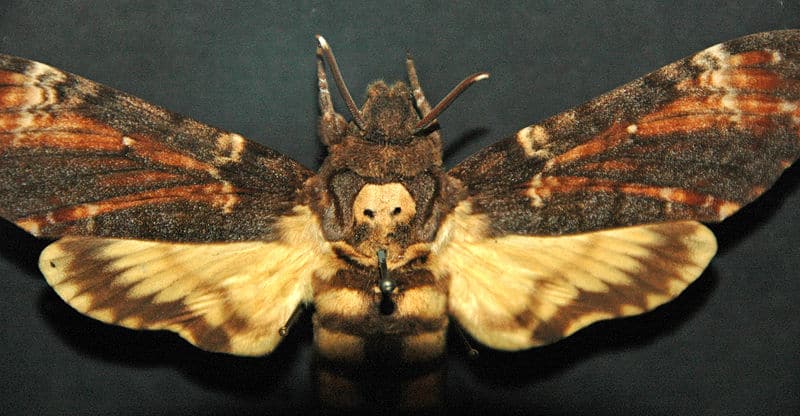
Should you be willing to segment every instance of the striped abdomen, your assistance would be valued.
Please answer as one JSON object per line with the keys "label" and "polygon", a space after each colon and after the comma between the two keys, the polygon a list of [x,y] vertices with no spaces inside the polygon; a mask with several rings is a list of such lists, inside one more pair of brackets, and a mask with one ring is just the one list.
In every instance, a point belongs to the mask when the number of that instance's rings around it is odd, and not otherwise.
{"label": "striped abdomen", "polygon": [[373,361],[377,358],[415,362],[436,359],[444,352],[446,328],[448,323],[447,311],[447,279],[436,279],[429,271],[408,266],[391,272],[397,283],[397,288],[387,296],[383,295],[377,285],[379,273],[377,269],[353,266],[347,269],[342,269],[328,279],[314,278],[314,301],[316,308],[314,319],[314,342],[319,353],[327,359],[346,362]]}

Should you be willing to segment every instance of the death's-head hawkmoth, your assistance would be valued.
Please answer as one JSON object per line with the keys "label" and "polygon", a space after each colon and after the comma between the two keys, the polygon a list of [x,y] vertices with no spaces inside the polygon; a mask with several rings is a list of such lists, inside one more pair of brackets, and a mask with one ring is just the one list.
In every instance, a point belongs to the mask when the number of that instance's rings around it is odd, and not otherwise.
{"label": "death's-head hawkmoth", "polygon": [[756,34],[714,46],[649,74],[581,106],[528,127],[444,171],[435,116],[443,106],[432,109],[422,92],[411,58],[407,60],[409,84],[374,82],[361,109],[349,100],[350,122],[333,110],[324,62],[330,65],[343,96],[348,97],[327,44],[319,37],[320,135],[329,152],[317,173],[259,144],[158,108],[134,97],[40,63],[0,55],[0,215],[34,235],[58,239],[43,251],[39,267],[56,292],[75,309],[102,321],[131,328],[172,330],[202,349],[240,355],[262,355],[273,351],[299,307],[314,304],[314,343],[322,356],[335,361],[355,362],[389,356],[406,363],[440,358],[451,318],[484,346],[515,351],[553,342],[599,320],[644,313],[672,299],[700,275],[716,251],[715,237],[701,222],[719,222],[766,191],[800,153],[800,30]]}

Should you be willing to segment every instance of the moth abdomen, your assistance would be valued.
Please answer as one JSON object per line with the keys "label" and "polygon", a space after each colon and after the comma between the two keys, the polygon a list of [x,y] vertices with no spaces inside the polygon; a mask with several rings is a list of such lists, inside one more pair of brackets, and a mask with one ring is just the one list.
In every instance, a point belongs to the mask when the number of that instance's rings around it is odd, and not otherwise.
{"label": "moth abdomen", "polygon": [[[377,269],[360,269],[354,268],[340,270],[335,276],[325,280],[315,278],[314,299],[316,310],[314,318],[315,345],[320,354],[329,360],[351,362],[373,361],[388,352],[399,360],[406,362],[428,361],[439,357],[444,352],[446,330],[448,323],[447,310],[447,287],[441,279],[437,279],[429,272],[422,270],[391,270],[398,285],[392,293],[383,295],[378,286],[379,274]],[[391,307],[387,309],[386,301],[391,302]]]}

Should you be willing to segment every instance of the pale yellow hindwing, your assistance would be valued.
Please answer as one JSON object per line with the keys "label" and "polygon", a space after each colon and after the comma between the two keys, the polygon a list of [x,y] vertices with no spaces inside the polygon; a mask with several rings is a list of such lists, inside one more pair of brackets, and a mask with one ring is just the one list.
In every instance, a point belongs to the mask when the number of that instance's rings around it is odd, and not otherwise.
{"label": "pale yellow hindwing", "polygon": [[136,329],[166,329],[176,332],[194,345],[207,350],[242,355],[261,355],[271,352],[280,341],[279,329],[285,325],[296,308],[312,299],[311,281],[313,272],[331,266],[325,263],[328,249],[320,234],[318,225],[304,206],[295,209],[295,216],[286,217],[279,222],[283,238],[275,242],[178,243],[87,237],[65,237],[47,247],[40,256],[40,267],[48,282],[63,299],[80,312],[102,321]]}
{"label": "pale yellow hindwing", "polygon": [[468,203],[462,203],[445,222],[435,242],[432,263],[434,274],[450,276],[449,312],[476,339],[489,347],[506,350],[518,350],[553,342],[599,320],[638,314],[652,309],[674,298],[701,274],[716,252],[716,239],[710,230],[698,222],[686,221],[644,225],[563,236],[507,236],[496,238],[487,237],[488,218],[471,213]]}

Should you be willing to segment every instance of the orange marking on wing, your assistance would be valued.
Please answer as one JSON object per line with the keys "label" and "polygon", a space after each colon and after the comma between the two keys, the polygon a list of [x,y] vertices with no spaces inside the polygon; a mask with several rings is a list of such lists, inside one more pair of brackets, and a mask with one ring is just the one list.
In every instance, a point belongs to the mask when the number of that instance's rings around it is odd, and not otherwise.
{"label": "orange marking on wing", "polygon": [[766,188],[762,186],[756,186],[752,187],[749,194],[750,198],[754,199],[765,192]]}
{"label": "orange marking on wing", "polygon": [[129,171],[125,172],[113,173],[105,176],[98,180],[98,185],[103,186],[116,187],[137,186],[141,186],[161,182],[166,182],[185,179],[185,175],[173,173],[156,171],[145,171],[133,172]]}
{"label": "orange marking on wing", "polygon": [[55,148],[67,150],[102,151],[119,151],[123,148],[119,138],[91,134],[67,132],[63,131],[41,131],[43,132],[32,133],[0,134],[0,148],[4,149],[9,148]]}
{"label": "orange marking on wing", "polygon": [[131,135],[127,142],[128,146],[138,154],[147,159],[163,165],[177,167],[192,170],[206,171],[214,176],[217,174],[217,170],[214,166],[198,160],[188,155],[177,152],[170,148],[157,142],[150,137],[137,135]]}
{"label": "orange marking on wing", "polygon": [[636,170],[639,166],[639,165],[630,161],[620,160],[610,160],[608,161],[587,163],[581,166],[580,169],[586,171],[629,171]]}
{"label": "orange marking on wing", "polygon": [[[685,134],[716,128],[736,127],[750,130],[757,134],[761,134],[774,128],[775,122],[769,115],[753,115],[745,114],[737,116],[735,123],[731,114],[713,113],[705,114],[689,114],[652,120],[644,120],[638,123],[638,134],[642,136],[657,135],[664,135],[676,133]],[[652,114],[661,116],[666,117],[659,114]]]}
{"label": "orange marking on wing", "polygon": [[160,189],[106,199],[106,200],[82,204],[50,211],[47,215],[22,218],[16,221],[19,224],[50,224],[76,221],[116,211],[132,208],[143,205],[168,203],[181,201],[206,203],[213,206],[223,206],[228,200],[227,195],[235,194],[236,190],[228,184],[218,183],[195,185]]}
{"label": "orange marking on wing", "polygon": [[549,197],[556,193],[595,192],[617,192],[632,195],[646,197],[693,206],[711,208],[718,212],[724,206],[738,205],[730,201],[720,199],[713,196],[679,188],[669,187],[662,187],[632,183],[620,183],[615,181],[603,179],[594,179],[585,177],[565,176],[538,177],[531,182],[527,195],[536,200]]}
{"label": "orange marking on wing", "polygon": [[32,129],[59,129],[90,132],[94,134],[121,137],[121,133],[117,130],[107,125],[92,119],[72,113],[65,113],[54,116],[45,116],[37,119],[37,123],[32,126]]}
{"label": "orange marking on wing", "polygon": [[732,66],[750,66],[774,62],[776,58],[775,52],[771,51],[758,50],[754,51],[746,52],[730,56],[728,63]]}
{"label": "orange marking on wing", "polygon": [[782,78],[775,73],[767,70],[751,68],[743,68],[732,71],[728,76],[730,84],[732,88],[747,90],[762,90],[771,91],[776,89],[782,82]]}
{"label": "orange marking on wing", "polygon": [[89,170],[101,174],[107,174],[117,170],[130,170],[140,168],[140,165],[134,161],[120,156],[94,157],[88,158],[74,157],[74,155],[68,155],[70,167],[73,168],[76,172]]}
{"label": "orange marking on wing", "polygon": [[765,94],[741,94],[736,97],[736,104],[739,109],[745,113],[764,114],[770,114],[783,113],[792,109],[792,107],[796,108],[796,104],[787,102],[777,97],[764,95]]}
{"label": "orange marking on wing", "polygon": [[724,114],[689,114],[683,115],[663,114],[660,112],[645,117],[637,123],[638,127],[637,134],[641,136],[658,135],[664,135],[674,133],[680,133],[684,134],[700,130],[704,130],[722,125],[730,124],[730,115]]}
{"label": "orange marking on wing", "polygon": [[721,71],[717,74],[717,78],[713,86],[739,90],[750,90],[773,91],[782,83],[782,79],[778,75],[771,71],[753,68],[739,68],[733,70]]}
{"label": "orange marking on wing", "polygon": [[37,120],[48,115],[45,114],[37,113],[27,113],[26,117],[22,117],[17,113],[12,113],[0,112],[0,130],[8,132],[9,131],[20,129],[28,125],[36,124]]}
{"label": "orange marking on wing", "polygon": [[112,127],[86,117],[71,113],[67,113],[56,115],[47,112],[39,111],[21,112],[0,113],[0,129],[11,133],[53,131],[86,132],[99,135],[122,137],[120,133]]}
{"label": "orange marking on wing", "polygon": [[13,86],[0,86],[0,108],[7,109],[27,107],[42,104],[46,99],[42,89],[33,87],[19,86],[11,85]]}
{"label": "orange marking on wing", "polygon": [[699,96],[690,96],[677,99],[665,106],[657,112],[649,114],[641,119],[641,122],[646,122],[650,120],[668,117],[672,117],[676,115],[682,114],[703,112],[707,112],[712,109],[718,109],[723,107],[721,102],[723,96],[719,94],[705,97]]}
{"label": "orange marking on wing", "polygon": [[562,165],[598,154],[602,153],[608,149],[618,145],[630,136],[625,126],[619,123],[615,124],[598,136],[555,157],[549,161],[545,167],[547,169],[551,168],[555,166]]}
{"label": "orange marking on wing", "polygon": [[24,83],[28,81],[28,77],[23,74],[14,72],[6,71],[0,71],[0,85],[19,85]]}
{"label": "orange marking on wing", "polygon": [[777,97],[755,93],[745,93],[741,94],[714,94],[706,97],[698,96],[691,96],[680,98],[668,104],[658,111],[642,117],[639,123],[645,123],[660,119],[692,114],[699,115],[698,113],[706,114],[739,112],[765,115],[784,112],[788,109],[792,109],[792,105]]}

